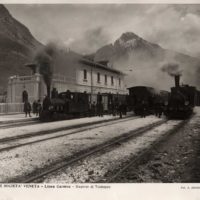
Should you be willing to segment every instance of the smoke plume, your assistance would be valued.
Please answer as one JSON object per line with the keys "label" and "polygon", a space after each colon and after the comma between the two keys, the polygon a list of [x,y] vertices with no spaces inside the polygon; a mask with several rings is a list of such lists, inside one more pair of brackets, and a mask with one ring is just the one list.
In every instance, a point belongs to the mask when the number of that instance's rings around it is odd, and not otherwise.
{"label": "smoke plume", "polygon": [[55,55],[56,51],[56,47],[53,43],[49,43],[43,48],[37,52],[34,59],[36,62],[39,68],[39,71],[42,76],[47,88],[47,96],[50,97],[50,91],[52,79],[53,73],[53,56]]}
{"label": "smoke plume", "polygon": [[179,67],[179,64],[175,63],[166,63],[168,64],[164,64],[161,69],[163,72],[167,72],[170,76],[174,76],[178,75],[181,76],[182,75],[182,71]]}
{"label": "smoke plume", "polygon": [[94,53],[97,49],[110,42],[110,38],[107,32],[102,25],[91,29],[87,29],[83,34],[80,34],[79,38],[75,39],[70,38],[65,42],[66,46],[67,46],[81,54],[87,54]]}

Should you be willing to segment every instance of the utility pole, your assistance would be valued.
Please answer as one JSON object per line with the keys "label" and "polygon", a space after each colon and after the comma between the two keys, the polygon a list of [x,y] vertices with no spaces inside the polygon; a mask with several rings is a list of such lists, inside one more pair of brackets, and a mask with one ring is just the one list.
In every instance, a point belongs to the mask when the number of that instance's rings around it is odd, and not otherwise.
{"label": "utility pole", "polygon": [[92,101],[93,87],[93,74],[92,65],[91,67],[91,91],[90,102],[92,105]]}

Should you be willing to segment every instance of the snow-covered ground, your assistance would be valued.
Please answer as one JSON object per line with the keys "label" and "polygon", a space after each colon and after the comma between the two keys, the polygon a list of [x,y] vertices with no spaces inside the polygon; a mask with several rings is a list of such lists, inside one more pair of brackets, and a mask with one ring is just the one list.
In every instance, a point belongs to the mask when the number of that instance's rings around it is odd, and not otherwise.
{"label": "snow-covered ground", "polygon": [[[100,123],[90,125],[82,126],[75,128],[71,128],[67,130],[58,131],[52,132],[49,134],[45,134],[37,135],[38,131],[33,133],[34,137],[31,135],[30,137],[26,138],[17,139],[5,142],[0,143],[0,150],[1,152],[3,148],[19,145],[23,144],[26,145],[30,145],[30,143],[43,142],[41,141],[48,140],[48,141],[51,139],[66,137],[67,135],[76,134],[87,130],[91,130],[99,127],[117,124],[128,120],[134,119],[137,117],[133,117],[129,118],[119,119],[116,121],[104,121],[99,124]],[[17,132],[14,132],[10,133],[10,136],[21,136],[23,132],[15,131]],[[1,135],[0,134],[0,139],[8,138],[6,133],[5,133]],[[26,136],[30,133],[29,132],[24,135],[25,136]],[[80,123],[83,125],[86,123]],[[102,121],[100,118],[99,121]],[[48,129],[43,129],[46,130],[50,130]],[[39,131],[40,134],[42,132],[40,131]]]}
{"label": "snow-covered ground", "polygon": [[[73,134],[63,137],[51,140],[49,140],[21,147],[5,152],[0,152],[0,182],[7,182],[9,179],[29,173],[36,169],[44,167],[57,161],[57,160],[61,160],[89,147],[102,143],[111,138],[115,137],[133,130],[137,128],[142,127],[148,124],[160,121],[161,119],[152,116],[144,118],[130,119],[130,121],[125,120],[125,121],[111,125],[104,126],[97,128],[80,132],[77,134]],[[56,122],[39,125],[33,125],[28,127],[13,129],[12,128],[13,132],[20,133],[22,132],[33,131],[32,126],[38,131],[43,129],[42,125],[46,126],[46,128],[54,128],[60,124],[68,125],[72,125],[72,122],[76,123],[76,120],[67,120],[69,121]],[[69,133],[74,130],[61,131],[59,134],[64,134]],[[82,118],[77,121],[82,121],[87,120],[86,118]],[[93,119],[87,119],[89,120],[99,119],[99,117]],[[105,116],[104,118],[109,118],[109,116]],[[12,131],[9,133],[6,134],[12,134]],[[3,132],[0,135],[5,135]]]}
{"label": "snow-covered ground", "polygon": [[170,121],[152,130],[137,138],[130,140],[127,142],[122,144],[113,150],[107,152],[102,154],[94,155],[70,167],[65,170],[59,170],[59,171],[47,176],[43,181],[45,182],[60,183],[71,183],[98,182],[98,179],[103,177],[108,171],[118,166],[122,163],[126,161],[131,157],[135,156],[143,149],[144,149],[150,145],[160,137],[161,137],[168,131],[172,129],[182,121]]}
{"label": "snow-covered ground", "polygon": [[176,133],[172,135],[167,139],[161,145],[151,152],[148,159],[144,160],[136,165],[131,166],[115,180],[118,183],[155,183],[200,183],[200,175],[199,171],[200,161],[200,114],[200,107],[196,107],[195,110],[196,114],[180,129],[176,131]]}
{"label": "snow-covered ground", "polygon": [[3,122],[14,121],[12,122],[20,120],[24,121],[32,119],[36,119],[37,117],[36,116],[32,114],[31,117],[25,117],[25,114],[12,114],[8,115],[0,115],[0,123]]}
{"label": "snow-covered ground", "polygon": [[67,120],[51,122],[45,123],[35,124],[27,126],[19,127],[16,128],[14,127],[7,129],[0,130],[0,138],[9,137],[14,137],[12,136],[27,134],[32,133],[36,132],[35,133],[47,130],[53,130],[59,128],[67,127],[84,124],[87,123],[104,121],[105,120],[116,119],[120,118],[117,116],[105,115],[102,117],[92,117],[76,119]]}

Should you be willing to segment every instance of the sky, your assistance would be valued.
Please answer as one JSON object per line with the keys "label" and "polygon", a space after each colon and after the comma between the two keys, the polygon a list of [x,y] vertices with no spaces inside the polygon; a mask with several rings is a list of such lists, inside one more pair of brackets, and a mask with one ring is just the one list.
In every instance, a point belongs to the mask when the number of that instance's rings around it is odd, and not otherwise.
{"label": "sky", "polygon": [[53,4],[49,5],[35,4],[21,4],[15,5],[13,4],[5,5],[12,15],[14,17],[28,27],[35,38],[44,44],[53,41],[58,43],[80,53],[84,54],[93,53],[99,48],[107,44],[112,43],[121,36],[121,34],[128,31],[136,34],[150,42],[156,43],[164,48],[187,54],[196,57],[200,57],[200,5],[184,4],[175,5],[173,4],[94,4]]}

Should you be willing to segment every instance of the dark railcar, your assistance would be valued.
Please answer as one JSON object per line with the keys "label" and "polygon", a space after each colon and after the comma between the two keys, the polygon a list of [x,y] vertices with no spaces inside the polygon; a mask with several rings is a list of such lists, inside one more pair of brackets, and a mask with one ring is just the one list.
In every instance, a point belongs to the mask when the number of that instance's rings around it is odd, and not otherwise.
{"label": "dark railcar", "polygon": [[128,99],[129,105],[132,109],[136,115],[141,115],[144,111],[144,109],[146,114],[153,114],[155,113],[156,105],[163,106],[165,101],[167,101],[169,93],[170,92],[157,90],[151,87],[141,86],[136,86],[134,87],[128,88],[129,90],[129,95]]}
{"label": "dark railcar", "polygon": [[54,93],[52,93],[52,99],[46,99],[45,98],[42,112],[40,114],[40,120],[43,121],[50,121],[66,119],[73,118],[88,116],[101,115],[104,113],[111,114],[115,113],[116,115],[118,110],[119,104],[123,104],[124,106],[124,113],[126,113],[127,99],[127,95],[114,94],[108,93],[104,93],[92,94],[76,92],[72,92],[68,91],[60,93],[59,94],[54,91]]}
{"label": "dark railcar", "polygon": [[179,83],[180,76],[176,75],[178,76],[175,76],[175,87],[173,87],[172,86],[170,95],[168,99],[168,103],[166,106],[165,115],[170,119],[185,119],[189,117],[193,112],[193,109],[197,102],[196,101],[197,97],[196,96],[196,88],[192,86],[184,85],[180,86]]}
{"label": "dark railcar", "polygon": [[40,119],[43,121],[59,120],[77,117],[89,116],[89,94],[85,93],[74,92],[66,91],[68,92],[63,92],[58,94],[57,97],[52,98],[49,102],[48,105],[43,106],[43,109],[40,115]]}

